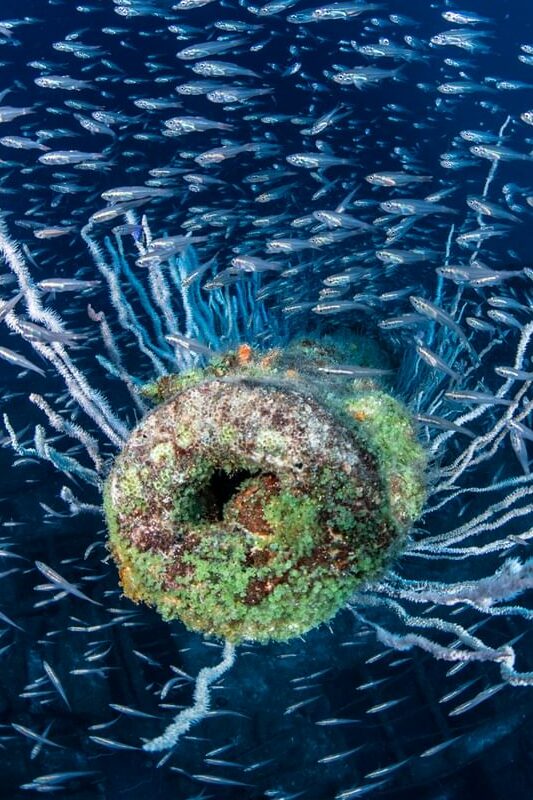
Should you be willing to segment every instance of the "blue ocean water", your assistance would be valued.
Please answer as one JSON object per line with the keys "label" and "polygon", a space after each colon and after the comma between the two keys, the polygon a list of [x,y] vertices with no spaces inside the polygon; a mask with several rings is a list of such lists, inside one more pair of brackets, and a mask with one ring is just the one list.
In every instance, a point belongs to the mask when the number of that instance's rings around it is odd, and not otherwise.
{"label": "blue ocean water", "polygon": [[[272,14],[233,0],[177,11],[170,0],[2,1],[0,15],[0,116],[4,106],[32,111],[0,123],[0,212],[35,282],[53,278],[101,281],[96,289],[39,294],[83,340],[70,354],[93,388],[104,393],[122,421],[131,428],[140,414],[125,385],[101,359],[109,356],[86,306],[105,313],[121,346],[124,367],[142,383],[155,371],[133,330],[117,321],[117,309],[128,300],[147,329],[151,324],[124,264],[148,287],[147,268],[135,266],[143,212],[155,237],[193,233],[199,263],[217,258],[198,283],[223,282],[197,291],[206,306],[235,309],[216,318],[221,349],[245,340],[258,347],[274,346],[305,332],[351,331],[378,339],[398,368],[395,390],[417,412],[451,422],[471,408],[443,401],[443,392],[457,387],[441,369],[432,367],[415,348],[423,344],[466,379],[459,389],[497,394],[503,382],[493,367],[512,366],[531,312],[530,241],[533,127],[521,117],[533,108],[533,14],[524,2],[468,2],[468,10],[449,2],[330,3],[330,20],[291,22],[288,17],[314,7],[301,0]],[[219,658],[219,645],[122,598],[116,570],[106,551],[104,521],[94,509],[74,511],[59,497],[65,484],[80,502],[100,506],[100,492],[33,453],[14,453],[4,421],[1,457],[2,555],[0,665],[0,797],[15,799],[49,792],[78,800],[123,797],[342,800],[367,795],[395,800],[530,797],[532,689],[507,686],[492,659],[463,665],[436,659],[424,648],[393,650],[351,610],[342,610],[331,623],[284,644],[240,645],[234,667],[213,691],[212,714],[182,738],[167,760],[141,751],[142,741],[157,736],[192,697],[192,678]],[[528,435],[518,428],[523,449],[508,433],[456,485],[467,489],[420,521],[415,537],[443,535],[503,502],[517,486],[526,491],[518,513],[483,530],[476,544],[506,543],[474,558],[402,560],[397,570],[414,581],[473,582],[494,573],[508,554],[526,562],[530,524]],[[33,448],[34,426],[45,425],[48,443],[76,458],[79,452],[28,399],[33,391],[100,440],[105,474],[117,450],[70,396],[63,379],[32,345],[40,333],[25,335],[2,323],[0,345],[32,362],[1,361],[2,409],[26,450]],[[532,668],[528,612],[486,616],[465,604],[451,610],[437,600],[409,612],[458,622],[494,649],[512,641],[522,673]],[[109,206],[101,193],[129,185],[166,189],[166,194],[136,207],[135,235],[114,236],[110,228],[126,222],[124,216],[92,227],[106,263],[113,265],[124,296],[116,302],[80,231],[92,215]],[[413,312],[408,296],[424,296],[459,321],[482,360],[474,368],[447,325],[381,328],[382,321]],[[238,64],[256,76],[202,77],[178,51],[222,37],[237,40],[227,52],[200,58]],[[242,102],[220,102],[176,88],[202,79],[231,87],[269,90]],[[231,126],[176,137],[165,135],[167,119],[195,116]],[[470,442],[453,435],[436,454],[429,479],[433,485]],[[236,254],[272,260],[283,267],[236,276],[227,270]],[[426,198],[447,208],[440,213],[388,211],[378,204]],[[74,150],[100,155],[94,161],[49,165],[39,160],[45,153]],[[384,171],[432,178],[425,183],[375,185],[364,178]],[[506,410],[497,404],[467,425],[483,437]],[[295,165],[286,159],[301,152],[343,159],[329,167]],[[207,167],[197,156],[226,144],[250,146],[233,157],[215,155]],[[39,86],[35,80],[53,76],[88,82],[83,88]],[[323,209],[352,217],[326,225],[312,214]],[[531,422],[526,392],[515,410],[526,430]],[[462,44],[438,45],[431,38],[452,29]],[[401,49],[394,55],[365,54],[357,48],[391,46]],[[443,428],[419,428],[429,451]],[[37,569],[37,561],[70,583],[66,590]],[[1,137],[20,137],[51,149],[26,149]],[[324,313],[319,303],[351,301],[355,306]],[[25,298],[14,311],[22,319],[37,321]],[[345,274],[340,293],[323,295],[337,274]],[[360,75],[343,85],[332,78],[359,67]],[[493,204],[481,213],[466,203],[471,196]],[[12,298],[18,284],[1,283],[1,300]],[[477,144],[496,147],[496,155],[471,153]],[[85,125],[103,120],[109,131],[90,132]],[[467,21],[448,22],[442,14],[462,12]],[[486,487],[503,481],[509,484],[487,498]],[[327,233],[332,239],[310,246],[309,238]],[[373,227],[353,236],[355,220]],[[259,320],[252,333],[243,308]],[[490,327],[477,329],[464,321],[469,316]],[[385,609],[370,620],[387,626]],[[71,594],[73,583],[94,603]],[[265,191],[277,192],[269,203],[257,199]],[[184,327],[186,310],[178,304],[177,318]],[[456,238],[481,229],[470,242]],[[4,258],[0,279],[11,273]],[[455,264],[460,272],[437,272]],[[508,389],[513,398],[524,382]]]}

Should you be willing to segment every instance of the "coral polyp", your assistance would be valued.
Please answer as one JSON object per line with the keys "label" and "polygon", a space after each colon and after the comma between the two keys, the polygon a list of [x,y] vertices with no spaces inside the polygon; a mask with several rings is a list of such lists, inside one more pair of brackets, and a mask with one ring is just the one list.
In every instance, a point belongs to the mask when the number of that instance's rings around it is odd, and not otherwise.
{"label": "coral polyp", "polygon": [[123,590],[129,598],[154,605],[166,621],[178,618],[190,628],[234,642],[284,640],[303,633],[333,616],[362,584],[379,576],[402,544],[403,535],[421,511],[424,500],[424,457],[406,409],[377,383],[388,370],[377,367],[343,367],[339,358],[365,355],[368,364],[371,349],[355,337],[351,342],[328,337],[295,341],[286,348],[256,353],[245,346],[212,360],[206,368],[163,378],[143,392],[161,402],[135,428],[116,460],[106,484],[105,505],[111,550],[119,568]]}

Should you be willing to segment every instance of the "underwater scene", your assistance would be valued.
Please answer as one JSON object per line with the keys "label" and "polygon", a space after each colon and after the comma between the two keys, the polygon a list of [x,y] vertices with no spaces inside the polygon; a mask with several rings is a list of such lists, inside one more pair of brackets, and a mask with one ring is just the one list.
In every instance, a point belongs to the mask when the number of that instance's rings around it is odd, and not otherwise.
{"label": "underwater scene", "polygon": [[48,794],[73,800],[352,800],[469,800],[531,797],[533,713],[533,472],[533,7],[524,0],[403,0],[93,0],[0,0],[0,799],[13,800]]}

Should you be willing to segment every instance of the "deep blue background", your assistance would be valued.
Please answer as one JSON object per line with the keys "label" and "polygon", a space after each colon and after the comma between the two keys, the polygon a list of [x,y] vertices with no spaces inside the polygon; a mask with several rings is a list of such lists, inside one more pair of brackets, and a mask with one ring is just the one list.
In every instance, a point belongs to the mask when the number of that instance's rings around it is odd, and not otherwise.
{"label": "deep blue background", "polygon": [[[195,730],[169,763],[189,774],[223,774],[256,786],[252,788],[206,786],[205,797],[266,800],[275,789],[313,800],[326,800],[361,781],[364,773],[409,759],[377,796],[399,800],[442,800],[528,798],[531,792],[531,695],[525,690],[505,690],[467,715],[449,718],[440,697],[471,678],[479,690],[497,679],[494,672],[470,667],[446,681],[446,667],[421,654],[384,654],[373,638],[361,635],[349,612],[342,612],[332,625],[286,645],[244,648],[213,706],[247,716],[214,718]],[[88,516],[43,519],[40,501],[62,510],[57,495],[65,480],[45,464],[14,464],[11,451],[1,451],[2,520],[24,523],[5,532],[28,562],[16,576],[2,581],[1,609],[25,629],[23,634],[7,632],[0,644],[12,645],[0,654],[1,796],[9,800],[29,795],[17,787],[38,775],[76,769],[98,770],[97,783],[72,783],[63,795],[74,800],[136,798],[186,798],[202,791],[201,784],[138,753],[103,750],[86,738],[89,732],[137,745],[141,737],[156,736],[173,712],[154,722],[125,717],[107,731],[89,731],[89,727],[111,719],[110,701],[161,715],[149,688],[168,680],[172,663],[194,674],[217,654],[178,624],[164,625],[154,613],[142,611],[139,628],[119,626],[92,638],[113,643],[107,678],[72,676],[91,637],[66,631],[80,619],[87,624],[101,624],[101,613],[72,598],[41,611],[35,609],[37,576],[31,562],[40,559],[74,581],[89,576],[86,586],[111,606],[132,609],[119,595],[114,567],[103,563],[103,544],[86,566],[82,559],[87,546],[104,539],[101,523]],[[2,87],[14,87],[3,103],[35,106],[35,114],[3,126],[1,135],[63,126],[83,135],[57,140],[62,148],[99,149],[109,140],[82,132],[63,100],[80,100],[136,117],[120,133],[111,150],[112,167],[107,174],[80,173],[76,180],[85,191],[61,197],[50,188],[52,170],[36,164],[36,153],[5,150],[0,156],[19,165],[5,170],[0,203],[13,237],[30,244],[39,266],[38,278],[81,271],[84,277],[94,277],[94,269],[78,236],[42,248],[31,235],[31,224],[82,224],[102,203],[98,195],[108,187],[146,181],[148,169],[170,163],[176,154],[189,149],[199,152],[219,142],[219,133],[177,140],[160,138],[161,123],[174,112],[145,113],[133,106],[134,97],[176,97],[171,88],[194,76],[174,55],[179,48],[213,35],[212,19],[244,19],[254,24],[262,21],[234,5],[213,4],[182,17],[199,31],[188,40],[176,41],[156,14],[125,21],[113,13],[111,2],[91,0],[92,13],[78,13],[72,1],[52,5],[41,0],[2,0],[1,18],[37,17],[40,22],[14,31],[21,44],[0,48]],[[336,155],[361,159],[361,198],[377,197],[362,178],[377,168],[394,168],[393,147],[403,147],[416,155],[424,170],[459,188],[446,202],[464,213],[464,195],[481,189],[489,162],[449,175],[438,167],[439,158],[462,128],[498,129],[506,115],[533,107],[531,92],[506,93],[504,111],[482,109],[472,100],[435,108],[435,92],[415,88],[418,83],[432,87],[443,80],[442,58],[466,56],[454,47],[442,54],[428,51],[428,62],[404,65],[400,82],[349,95],[353,113],[348,131],[341,126],[326,135]],[[377,39],[357,21],[309,27],[299,59],[306,77],[283,78],[278,74],[292,61],[287,48],[302,43],[281,17],[264,21],[272,36],[264,49],[232,58],[258,72],[274,90],[273,99],[258,105],[263,112],[308,115],[313,79],[329,87],[321,72],[342,58],[336,53],[338,38]],[[490,54],[472,57],[475,80],[491,75],[533,81],[533,69],[516,61],[520,43],[533,43],[532,12],[523,0],[504,3],[468,2],[468,7],[494,19]],[[182,182],[172,200],[150,206],[153,230],[174,232],[192,205],[231,210],[241,195],[242,177],[269,164],[249,156],[227,163],[215,174],[227,182],[195,197],[185,192]],[[0,365],[4,403],[17,430],[43,420],[23,400],[29,390],[58,394],[62,385],[52,377],[16,380],[12,367]],[[64,66],[50,71],[89,79],[107,75],[97,91],[69,93],[39,89],[32,81],[40,73],[27,63],[45,58]],[[54,665],[64,684],[73,709],[70,713],[57,698],[44,705],[20,696],[25,686],[40,675],[42,657]],[[283,145],[283,154],[302,150],[298,128],[289,122],[271,128],[244,120],[242,110],[230,115],[236,126],[231,141],[246,141],[261,129]],[[449,26],[438,16],[444,5],[390,3],[389,13],[406,13],[418,23],[401,31],[424,40]],[[100,45],[121,71],[87,62],[54,51],[50,45],[78,29],[83,43]],[[238,213],[228,237],[215,230],[202,253],[221,252],[222,267],[234,248],[255,232],[246,216]],[[432,265],[382,273],[382,292],[417,282],[431,295],[436,282]],[[11,721],[40,731],[53,718],[51,737],[69,749],[47,751],[30,761],[31,743],[12,732]],[[309,196],[319,185],[299,170],[287,206],[293,217],[309,213]],[[203,763],[206,752],[232,742],[234,747],[219,757],[244,764],[270,761],[256,772],[222,770]],[[499,264],[526,263],[530,238],[526,223],[514,230],[511,254],[502,248]],[[86,328],[85,302],[59,296],[56,301],[72,328]],[[88,375],[120,405],[127,403],[124,394],[82,353]],[[344,244],[297,290],[315,298],[320,276],[350,250]],[[220,106],[209,108],[203,98],[183,98],[183,113],[222,114]],[[494,185],[513,180],[532,185],[533,176],[511,164]],[[365,744],[361,756],[326,765],[318,759]],[[428,246],[442,250],[449,221],[436,220]],[[339,95],[319,92],[311,117],[335,107]],[[419,758],[425,749],[459,735],[464,737],[437,756]],[[404,701],[384,714],[366,715],[368,707],[399,697]],[[318,727],[317,720],[332,717],[357,718],[353,726]],[[523,128],[515,128],[511,145],[526,152],[532,147]],[[153,58],[173,80],[158,84],[146,65]],[[512,638],[519,629],[503,618],[493,627],[504,638]],[[291,681],[323,671],[304,694]],[[287,716],[284,711],[304,697],[317,695],[317,701]],[[186,687],[169,701],[188,704],[191,691]],[[390,123],[390,103],[402,106],[399,123]],[[109,308],[104,291],[94,295],[98,308]],[[341,63],[366,63],[362,57],[343,54]],[[125,28],[117,37],[101,32],[104,26]],[[356,687],[383,678],[387,682],[359,692]],[[375,334],[377,318],[358,324]],[[131,139],[134,133],[153,135],[153,142]],[[1,343],[14,348],[14,341],[3,331]],[[353,187],[353,175],[347,173],[345,194]],[[139,85],[126,84],[127,76],[141,78]],[[445,565],[430,565],[434,576]],[[270,205],[260,212],[280,213]]]}

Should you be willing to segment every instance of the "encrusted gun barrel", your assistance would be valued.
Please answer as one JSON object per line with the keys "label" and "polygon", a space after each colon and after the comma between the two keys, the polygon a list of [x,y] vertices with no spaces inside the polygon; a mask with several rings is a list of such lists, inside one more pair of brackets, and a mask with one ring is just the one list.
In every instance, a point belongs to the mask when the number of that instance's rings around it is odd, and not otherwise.
{"label": "encrusted gun barrel", "polygon": [[247,345],[211,360],[205,368],[160,379],[143,391],[159,404],[137,425],[114,464],[105,487],[105,505],[111,550],[117,563],[124,592],[131,599],[154,605],[166,620],[178,618],[190,628],[235,642],[282,640],[301,634],[331,617],[365,583],[379,577],[401,547],[407,529],[421,512],[425,498],[425,456],[406,408],[383,388],[389,365],[386,356],[368,339],[337,337],[297,340],[285,348],[256,353]]}

